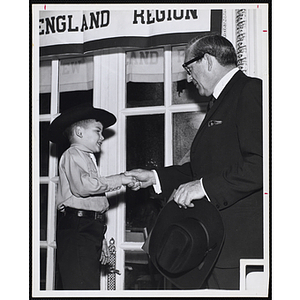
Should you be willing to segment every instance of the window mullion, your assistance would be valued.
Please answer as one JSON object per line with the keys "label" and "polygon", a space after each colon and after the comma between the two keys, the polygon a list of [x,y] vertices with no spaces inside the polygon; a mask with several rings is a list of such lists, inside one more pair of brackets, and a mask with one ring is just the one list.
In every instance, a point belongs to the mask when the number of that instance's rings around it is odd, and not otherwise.
{"label": "window mullion", "polygon": [[[46,280],[46,290],[54,290],[55,258],[54,251],[53,247],[55,238],[56,224],[56,217],[55,196],[56,184],[50,180],[56,176],[57,158],[49,154],[49,173],[48,175],[50,179],[48,187],[48,201],[47,218],[48,222],[47,227],[47,245],[48,243],[47,252],[47,257]],[[59,96],[59,60],[53,60],[52,63],[51,91],[51,104],[50,109],[51,119],[53,119],[58,112]],[[49,147],[50,151],[51,151],[51,146]]]}
{"label": "window mullion", "polygon": [[51,101],[50,112],[52,116],[56,114],[57,114],[58,110],[59,94],[59,61],[57,60],[53,60],[52,63],[52,67],[51,86]]}
{"label": "window mullion", "polygon": [[171,54],[171,49],[170,45],[165,47],[164,56],[164,94],[166,111],[165,114],[165,166],[171,165],[173,161],[172,136],[172,112],[170,111],[170,107],[172,104],[172,77]]}

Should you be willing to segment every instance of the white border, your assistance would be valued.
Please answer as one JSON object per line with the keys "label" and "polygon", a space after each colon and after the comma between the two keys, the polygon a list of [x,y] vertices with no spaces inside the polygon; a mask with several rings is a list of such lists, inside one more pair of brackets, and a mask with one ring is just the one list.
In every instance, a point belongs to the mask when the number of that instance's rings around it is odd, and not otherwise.
{"label": "white border", "polygon": [[[131,291],[51,291],[43,291],[39,292],[35,291],[34,296],[47,297],[120,297],[134,297],[145,296],[162,297],[162,295],[166,297],[170,296],[175,297],[197,297],[201,296],[206,297],[243,297],[249,297],[254,295],[250,293],[241,293],[241,291],[215,291],[211,290],[191,291],[164,291],[160,290],[158,291]],[[34,56],[33,77],[32,103],[38,98],[38,76],[39,72],[38,67],[38,52],[33,51]],[[69,4],[65,5],[58,5],[46,4],[47,10],[69,10],[84,9],[95,9],[96,4],[90,5],[73,5]],[[257,4],[201,4],[202,7],[208,7],[212,9],[216,8],[220,9],[224,8],[228,9],[233,8],[255,8]],[[145,4],[126,4],[121,7],[117,6],[121,9],[131,9],[140,6],[147,8],[153,8],[153,5]],[[32,18],[33,17],[35,24],[38,24],[38,10],[44,10],[44,5],[34,5]],[[39,28],[33,25],[33,41],[34,45],[33,49],[38,49],[38,32],[34,30],[34,28]],[[37,112],[33,108],[33,132],[37,137],[35,124],[38,120]],[[34,249],[39,243],[36,244],[36,235],[33,234],[33,256],[34,260],[39,256]],[[35,181],[35,173],[33,179],[33,194],[38,196],[38,188]],[[171,4],[155,4],[155,8],[163,9],[164,8],[169,9]],[[33,216],[38,215],[38,206],[33,206]],[[116,9],[116,5],[105,4],[106,9],[112,8]],[[172,8],[182,8],[183,4],[172,4]],[[38,146],[33,143],[33,149],[34,153],[38,153]],[[33,280],[36,280],[35,273],[37,268],[33,268]],[[264,116],[268,121],[268,111],[264,110]],[[266,72],[266,77],[261,79],[267,83],[268,75]],[[268,127],[265,129],[264,134],[268,136]],[[268,155],[268,145],[264,145]],[[264,179],[268,182],[268,177]],[[268,214],[267,209],[264,214]],[[197,3],[192,5],[196,7]],[[33,222],[37,219],[33,218]],[[33,226],[36,226],[34,222]]]}

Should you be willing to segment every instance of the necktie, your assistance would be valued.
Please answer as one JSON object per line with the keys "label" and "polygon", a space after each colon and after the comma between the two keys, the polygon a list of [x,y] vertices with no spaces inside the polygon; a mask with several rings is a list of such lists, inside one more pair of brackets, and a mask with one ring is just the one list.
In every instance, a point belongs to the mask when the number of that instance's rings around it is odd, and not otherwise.
{"label": "necktie", "polygon": [[97,164],[96,159],[94,155],[95,154],[89,153],[90,156],[96,168],[98,175],[99,177],[99,170]]}
{"label": "necktie", "polygon": [[207,109],[207,112],[210,110],[216,100],[216,98],[212,95],[209,101]]}

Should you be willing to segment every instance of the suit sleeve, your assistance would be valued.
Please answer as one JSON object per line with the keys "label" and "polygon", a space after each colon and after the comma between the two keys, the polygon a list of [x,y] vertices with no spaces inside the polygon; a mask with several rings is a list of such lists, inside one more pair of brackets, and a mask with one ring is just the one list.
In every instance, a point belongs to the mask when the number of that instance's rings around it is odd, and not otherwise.
{"label": "suit sleeve", "polygon": [[236,112],[236,124],[239,143],[242,159],[233,164],[228,168],[217,174],[211,174],[203,178],[203,185],[209,197],[214,204],[221,209],[225,208],[246,197],[262,189],[263,181],[263,167],[262,144],[262,86],[260,80],[252,80],[245,85],[239,96]]}
{"label": "suit sleeve", "polygon": [[162,188],[162,192],[161,196],[166,199],[168,199],[172,193],[174,189],[176,189],[182,184],[191,181],[193,178],[190,163],[188,162],[180,166],[178,165],[162,168],[156,170],[158,174],[160,182]]}

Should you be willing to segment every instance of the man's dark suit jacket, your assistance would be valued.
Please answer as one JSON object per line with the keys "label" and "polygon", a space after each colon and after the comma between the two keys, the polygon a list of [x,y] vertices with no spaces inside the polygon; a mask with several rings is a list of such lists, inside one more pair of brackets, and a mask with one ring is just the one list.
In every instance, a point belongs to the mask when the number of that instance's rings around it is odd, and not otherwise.
{"label": "man's dark suit jacket", "polygon": [[189,162],[181,166],[171,166],[157,170],[161,184],[164,198],[168,198],[174,189],[183,183],[198,179],[203,178],[203,185],[210,200],[219,210],[225,226],[225,242],[216,266],[226,268],[239,267],[240,258],[262,258],[263,254],[263,168],[262,145],[262,80],[255,78],[250,78],[239,70],[229,82],[205,117],[192,143]]}

